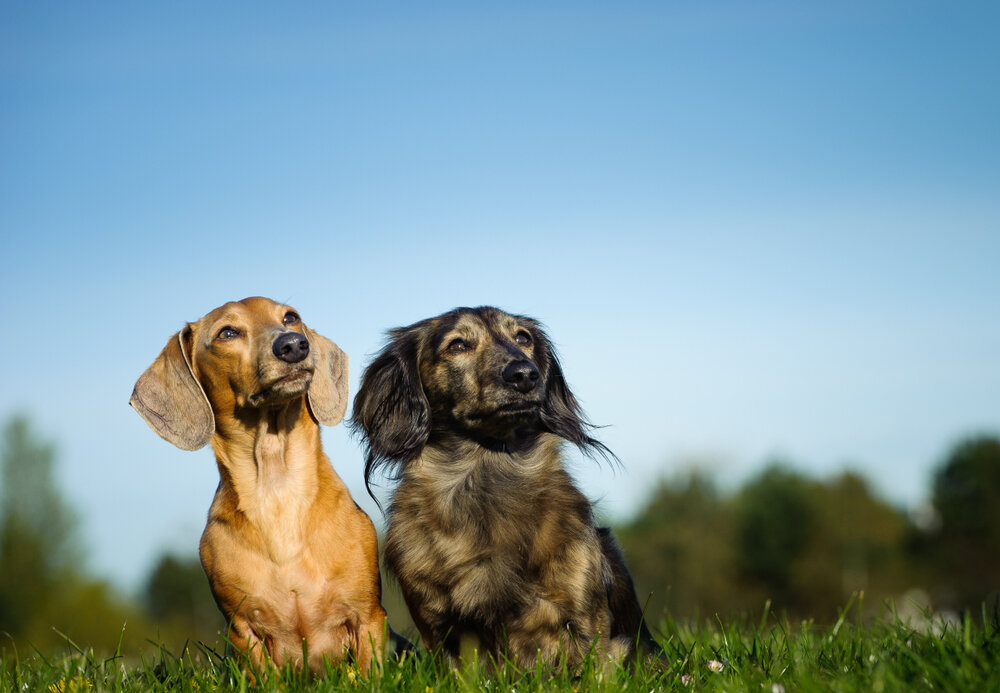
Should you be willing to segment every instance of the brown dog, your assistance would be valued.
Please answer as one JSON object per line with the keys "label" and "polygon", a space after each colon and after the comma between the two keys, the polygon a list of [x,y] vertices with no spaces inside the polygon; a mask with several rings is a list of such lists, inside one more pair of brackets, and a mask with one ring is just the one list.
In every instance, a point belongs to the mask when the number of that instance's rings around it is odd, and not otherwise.
{"label": "brown dog", "polygon": [[229,641],[259,666],[269,663],[322,669],[324,657],[336,661],[350,654],[364,670],[382,657],[386,615],[381,606],[376,534],[371,520],[355,503],[322,450],[319,423],[330,426],[341,422],[347,405],[348,357],[331,341],[307,328],[292,308],[256,296],[223,305],[175,334],[136,384],[130,403],[160,436],[184,450],[195,450],[212,443],[221,477],[200,546],[201,560],[217,604],[229,624]]}
{"label": "brown dog", "polygon": [[602,658],[617,659],[633,653],[636,642],[654,653],[658,648],[646,628],[629,573],[610,530],[595,527],[590,504],[565,470],[561,448],[565,440],[587,451],[610,455],[604,446],[587,434],[588,425],[565,381],[549,339],[535,320],[486,307],[463,308],[390,332],[391,340],[365,371],[355,402],[352,425],[362,433],[367,450],[366,482],[376,468],[386,465],[398,473],[399,482],[389,509],[385,554],[426,646],[456,658],[469,640],[495,658],[506,653],[522,666],[533,666],[537,656],[552,664],[565,654],[569,667],[577,666],[592,647]]}

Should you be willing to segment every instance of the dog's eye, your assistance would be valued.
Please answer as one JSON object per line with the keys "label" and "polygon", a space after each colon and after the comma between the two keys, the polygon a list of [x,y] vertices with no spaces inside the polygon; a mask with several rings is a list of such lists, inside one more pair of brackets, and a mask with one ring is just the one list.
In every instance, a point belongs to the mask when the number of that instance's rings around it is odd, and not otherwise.
{"label": "dog's eye", "polygon": [[283,320],[283,324],[287,326],[288,325],[294,325],[300,323],[300,318],[294,311],[290,311],[285,314]]}
{"label": "dog's eye", "polygon": [[522,346],[528,346],[532,344],[532,339],[529,333],[522,330],[517,333],[514,338],[514,341],[518,344]]}
{"label": "dog's eye", "polygon": [[230,340],[235,338],[240,335],[240,331],[232,326],[224,326],[219,332],[216,339],[223,340]]}
{"label": "dog's eye", "polygon": [[460,338],[455,338],[447,345],[447,351],[451,353],[459,353],[467,351],[472,347],[464,340]]}

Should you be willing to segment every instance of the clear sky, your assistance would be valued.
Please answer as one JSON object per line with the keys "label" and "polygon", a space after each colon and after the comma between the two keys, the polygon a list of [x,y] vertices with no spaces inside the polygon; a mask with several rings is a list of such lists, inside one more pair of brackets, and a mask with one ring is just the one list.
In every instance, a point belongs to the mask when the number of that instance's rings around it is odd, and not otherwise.
{"label": "clear sky", "polygon": [[[855,1],[391,3],[17,2],[0,2],[0,419],[24,411],[59,450],[59,482],[80,516],[94,571],[129,587],[139,584],[154,557],[167,548],[193,554],[218,477],[211,451],[181,452],[158,438],[126,404],[134,382],[176,330],[227,300],[262,294],[294,305],[310,326],[338,342],[352,359],[351,389],[387,330],[462,305],[492,304],[542,319],[558,345],[571,386],[625,467],[620,472],[578,459],[577,477],[610,517],[629,518],[656,480],[702,463],[730,488],[778,456],[819,477],[855,467],[894,504],[913,508],[926,498],[931,471],[953,443],[967,434],[1000,431],[1000,4],[994,2]],[[363,490],[360,448],[342,426],[324,431],[326,450],[364,508],[378,516]]]}

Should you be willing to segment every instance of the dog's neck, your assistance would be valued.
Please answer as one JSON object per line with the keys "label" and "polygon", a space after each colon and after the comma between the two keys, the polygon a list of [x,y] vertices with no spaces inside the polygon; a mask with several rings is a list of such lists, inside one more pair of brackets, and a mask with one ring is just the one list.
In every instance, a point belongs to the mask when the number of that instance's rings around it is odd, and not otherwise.
{"label": "dog's neck", "polygon": [[[535,496],[556,484],[562,489],[573,484],[564,466],[562,451],[563,440],[552,434],[542,433],[533,437],[529,444],[516,452],[496,451],[471,439],[458,437],[426,446],[418,457],[403,469],[404,480],[397,489],[406,487],[409,499],[417,498],[422,511],[447,531],[458,531],[468,523],[470,517],[482,518],[492,513],[504,513],[533,502]],[[501,496],[495,495],[497,489],[504,489]]]}
{"label": "dog's neck", "polygon": [[431,448],[447,451],[464,456],[478,452],[490,452],[511,455],[530,455],[543,433],[533,425],[528,425],[512,430],[506,436],[486,435],[474,430],[450,425],[442,427],[432,427],[426,445]]}
{"label": "dog's neck", "polygon": [[289,497],[293,494],[313,494],[319,461],[325,461],[321,448],[319,427],[309,413],[304,396],[300,396],[278,407],[237,409],[231,419],[217,417],[216,432],[212,440],[223,486],[228,485],[237,496],[239,509],[249,513],[258,507],[263,497]]}
{"label": "dog's neck", "polygon": [[548,433],[535,433],[511,445],[510,441],[499,443],[489,441],[486,445],[482,440],[463,436],[442,437],[428,443],[413,464],[407,466],[404,476],[411,470],[419,470],[418,475],[427,474],[435,484],[443,480],[450,483],[470,473],[488,473],[499,470],[521,476],[530,477],[546,470],[551,471],[562,467],[563,457],[561,452],[564,441],[556,436]]}

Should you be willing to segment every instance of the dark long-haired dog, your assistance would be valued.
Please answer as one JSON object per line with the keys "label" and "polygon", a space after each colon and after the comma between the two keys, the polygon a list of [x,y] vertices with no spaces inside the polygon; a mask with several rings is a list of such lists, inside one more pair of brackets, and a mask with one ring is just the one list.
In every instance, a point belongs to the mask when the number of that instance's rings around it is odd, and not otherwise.
{"label": "dark long-haired dog", "polygon": [[468,640],[494,657],[505,653],[522,665],[532,665],[538,656],[552,664],[564,653],[570,666],[578,665],[592,647],[601,656],[617,660],[633,652],[636,643],[653,650],[657,647],[645,626],[629,573],[610,530],[594,527],[591,505],[565,470],[561,448],[566,440],[587,452],[610,456],[606,448],[588,434],[589,426],[565,380],[549,339],[535,320],[488,307],[458,309],[390,332],[390,341],[365,371],[354,405],[352,426],[362,433],[366,450],[366,483],[381,466],[400,479],[389,508],[385,557],[398,582],[425,645],[454,657]]}

